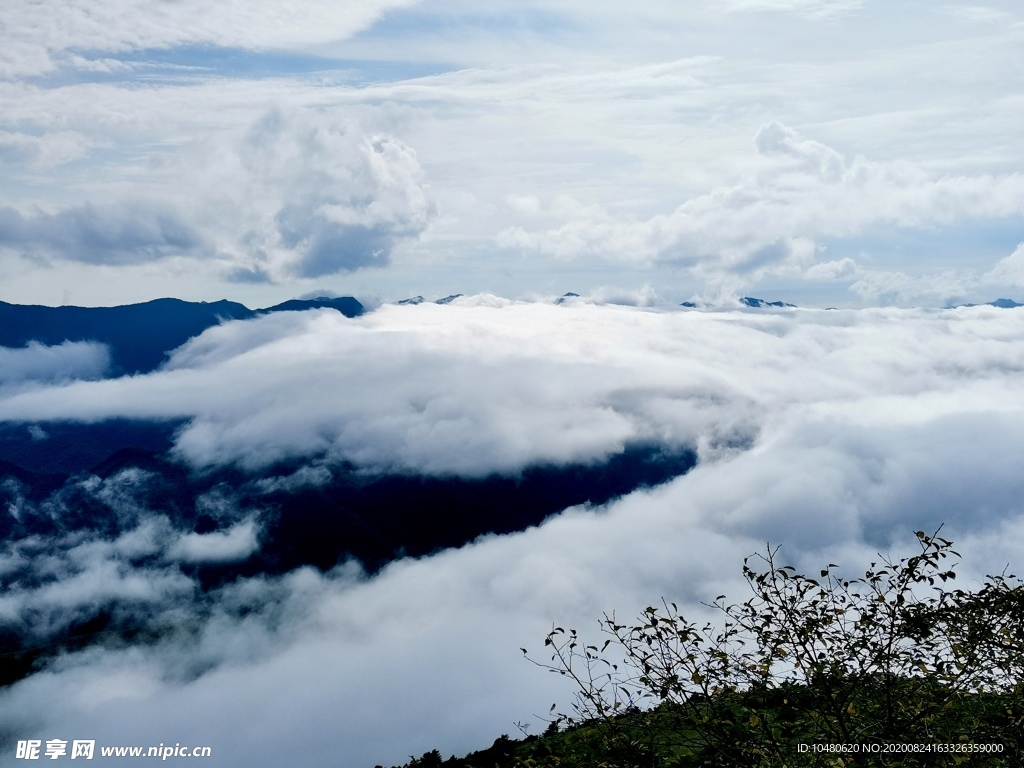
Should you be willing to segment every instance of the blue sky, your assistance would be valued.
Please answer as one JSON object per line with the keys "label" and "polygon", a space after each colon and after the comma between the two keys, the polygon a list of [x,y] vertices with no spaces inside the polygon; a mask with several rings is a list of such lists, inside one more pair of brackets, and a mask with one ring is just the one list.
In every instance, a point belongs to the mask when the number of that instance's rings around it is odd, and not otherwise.
{"label": "blue sky", "polygon": [[47,1],[0,8],[0,269],[0,300],[25,303],[119,304],[167,295],[266,304],[309,292],[334,291],[387,302],[413,295],[492,292],[513,298],[616,291],[659,303],[763,294],[816,306],[935,305],[1024,295],[1024,196],[1021,71],[1024,17],[1016,3],[883,3],[866,0],[737,0],[680,4],[650,2],[636,8],[572,1],[477,4],[450,0],[226,4],[213,12],[197,3],[111,0],[102,4]]}

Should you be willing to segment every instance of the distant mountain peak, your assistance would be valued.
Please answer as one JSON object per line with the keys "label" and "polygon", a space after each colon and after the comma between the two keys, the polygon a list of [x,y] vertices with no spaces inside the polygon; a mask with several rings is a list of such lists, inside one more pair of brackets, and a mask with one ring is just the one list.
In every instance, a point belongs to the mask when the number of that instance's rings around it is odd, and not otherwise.
{"label": "distant mountain peak", "polygon": [[795,308],[796,305],[780,301],[767,301],[763,299],[752,297],[741,297],[738,302],[742,305],[753,308]]}
{"label": "distant mountain peak", "polygon": [[959,304],[949,308],[969,308],[979,306],[988,306],[1005,309],[1011,309],[1024,306],[1024,304],[1018,303],[1012,299],[1004,298],[1000,298],[993,301],[985,303],[980,305],[971,303]]}
{"label": "distant mountain peak", "polygon": [[330,308],[350,318],[365,313],[363,305],[353,297],[322,298],[315,299],[295,299],[264,309],[252,310],[239,303],[223,300],[212,302],[191,302],[173,298],[162,298],[142,303],[107,307],[94,307],[19,305],[0,302],[0,347],[21,347],[33,340],[49,347],[67,341],[96,341],[107,345],[111,354],[114,375],[150,372],[163,363],[168,353],[209,328],[225,321],[246,319],[275,312]]}
{"label": "distant mountain peak", "polygon": [[417,305],[423,303],[425,300],[423,296],[419,295],[413,297],[401,300],[396,303],[399,305]]}
{"label": "distant mountain peak", "polygon": [[567,292],[557,299],[555,303],[559,305],[564,304],[568,300],[574,298],[579,298],[579,294],[572,292]]}
{"label": "distant mountain peak", "polygon": [[256,310],[260,314],[287,311],[302,311],[325,308],[333,309],[350,318],[364,314],[365,309],[359,301],[352,297],[330,297],[322,296],[314,299],[293,299],[264,309]]}
{"label": "distant mountain peak", "polygon": [[433,303],[440,305],[444,305],[449,304],[455,300],[463,296],[463,294],[459,293],[457,294],[453,294],[437,300]]}

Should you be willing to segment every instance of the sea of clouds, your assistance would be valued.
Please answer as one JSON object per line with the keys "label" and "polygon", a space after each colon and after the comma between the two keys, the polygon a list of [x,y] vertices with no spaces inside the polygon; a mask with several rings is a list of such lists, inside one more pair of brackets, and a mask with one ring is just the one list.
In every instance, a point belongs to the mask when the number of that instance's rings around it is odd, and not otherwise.
{"label": "sea of clouds", "polygon": [[574,508],[519,534],[484,537],[459,549],[393,563],[371,578],[352,562],[326,573],[303,568],[281,576],[253,575],[205,592],[182,565],[244,558],[260,544],[259,520],[222,511],[231,524],[212,534],[181,534],[145,499],[143,470],[80,480],[81,491],[123,511],[122,532],[112,539],[90,530],[6,542],[0,556],[3,622],[46,633],[99,605],[145,618],[145,642],[102,642],[68,653],[0,693],[0,750],[27,738],[96,739],[99,745],[210,744],[216,766],[271,764],[363,766],[397,763],[436,747],[447,755],[481,748],[522,721],[538,732],[552,702],[568,703],[572,689],[522,659],[521,645],[542,659],[542,639],[554,622],[596,632],[602,610],[627,617],[665,596],[694,614],[707,612],[700,602],[723,593],[742,600],[741,559],[770,543],[782,546],[783,559],[807,570],[829,561],[860,569],[878,552],[911,553],[914,530],[943,528],[965,556],[960,583],[969,585],[1013,561],[1024,539],[1024,312],[996,308],[708,311],[611,305],[582,298],[558,304],[515,302],[481,294],[445,305],[385,306],[354,321],[329,310],[276,314],[214,327],[179,349],[153,374],[102,380],[103,350],[80,346],[7,352],[19,373],[0,381],[0,420],[46,427],[51,420],[185,419],[174,440],[173,456],[197,472],[228,466],[258,474],[280,460],[300,466],[294,482],[319,483],[342,461],[370,471],[476,478],[535,466],[600,461],[638,442],[697,449],[697,468],[658,488],[638,490],[601,508]]}

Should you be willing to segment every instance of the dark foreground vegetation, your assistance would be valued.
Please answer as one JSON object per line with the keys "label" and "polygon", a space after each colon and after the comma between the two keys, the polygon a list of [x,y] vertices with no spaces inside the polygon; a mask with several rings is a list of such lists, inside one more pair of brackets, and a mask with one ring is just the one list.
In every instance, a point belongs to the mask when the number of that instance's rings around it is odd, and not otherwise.
{"label": "dark foreground vegetation", "polygon": [[648,608],[635,624],[623,624],[605,615],[600,644],[587,644],[576,631],[555,627],[544,642],[551,656],[532,663],[570,679],[577,692],[570,713],[555,713],[546,733],[516,741],[503,736],[486,750],[445,761],[436,750],[412,759],[405,767],[448,766],[462,768],[560,767],[733,766],[1024,766],[1024,584],[1004,571],[971,591],[952,588],[956,575],[947,558],[959,558],[948,540],[918,532],[919,554],[872,563],[861,578],[845,578],[829,563],[815,579],[778,564],[776,548],[744,561],[744,575],[753,593],[744,603],[712,602],[723,620],[702,626],[688,621],[671,602]]}

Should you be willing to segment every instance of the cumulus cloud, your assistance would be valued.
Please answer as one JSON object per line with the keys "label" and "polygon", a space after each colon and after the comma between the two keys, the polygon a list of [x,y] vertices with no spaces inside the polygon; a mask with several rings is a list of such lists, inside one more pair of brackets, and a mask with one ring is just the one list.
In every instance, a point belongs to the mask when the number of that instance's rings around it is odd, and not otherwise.
{"label": "cumulus cloud", "polygon": [[[414,150],[393,137],[368,133],[354,122],[322,115],[274,109],[252,125],[234,148],[240,177],[235,181],[244,207],[238,213],[250,223],[237,250],[255,252],[258,268],[291,272],[301,277],[314,277],[387,264],[392,250],[399,241],[420,235],[434,214],[434,208],[425,191],[423,175]],[[260,264],[259,255],[269,262]]]}
{"label": "cumulus cloud", "polygon": [[808,268],[804,273],[804,277],[809,280],[838,281],[852,279],[857,273],[857,264],[853,259],[846,257],[842,259],[817,263]]}
{"label": "cumulus cloud", "polygon": [[[557,676],[543,675],[522,661],[518,647],[539,648],[551,622],[594,628],[602,609],[627,617],[663,595],[701,616],[700,600],[722,593],[742,599],[739,563],[767,540],[783,545],[783,558],[805,571],[830,561],[855,569],[880,551],[911,552],[913,532],[943,523],[966,557],[959,584],[1018,559],[1024,540],[1024,483],[1016,459],[1024,449],[1024,312],[983,307],[946,311],[879,309],[855,311],[684,312],[577,302],[529,305],[471,296],[448,306],[384,307],[372,316],[344,323],[323,312],[222,325],[180,350],[166,369],[93,397],[99,382],[2,399],[3,415],[94,418],[101,402],[123,414],[192,407],[193,418],[216,432],[229,456],[239,434],[268,450],[294,442],[308,410],[323,442],[356,457],[387,437],[386,449],[421,470],[430,451],[451,467],[449,431],[466,419],[481,436],[458,447],[499,467],[505,456],[551,456],[545,444],[579,419],[598,427],[606,410],[630,438],[646,429],[653,440],[693,439],[701,461],[690,473],[656,489],[638,491],[599,510],[572,509],[520,534],[488,537],[455,551],[394,563],[371,579],[352,567],[247,578],[201,595],[163,554],[201,540],[175,531],[132,499],[138,479],[124,478],[92,490],[131,510],[137,522],[113,542],[80,533],[77,542],[20,544],[0,556],[0,573],[23,584],[20,605],[29,605],[33,589],[53,606],[124,597],[146,617],[192,616],[142,647],[99,645],[71,654],[0,693],[0,741],[86,733],[105,744],[208,743],[223,766],[295,760],[309,766],[389,764],[437,747],[446,753],[476,749],[571,694]],[[236,519],[217,542],[249,545],[255,529]],[[612,444],[598,430],[576,443],[594,452]],[[344,435],[360,417],[364,443]],[[581,410],[560,422],[569,402]],[[248,401],[245,415],[231,403]]]}
{"label": "cumulus cloud", "polygon": [[[52,210],[0,207],[0,247],[32,256],[105,265],[139,264],[174,256],[211,261],[235,281],[259,282],[315,277],[387,265],[394,247],[421,234],[436,214],[415,151],[391,135],[335,114],[281,107],[272,109],[242,128],[214,131],[171,152],[146,170],[150,182],[127,201],[121,192],[90,202]],[[30,143],[22,149],[44,151]]]}
{"label": "cumulus cloud", "polygon": [[1024,286],[1024,242],[1017,246],[1013,253],[1001,260],[983,276],[984,281],[1015,287]]}
{"label": "cumulus cloud", "polygon": [[565,199],[552,203],[552,213],[561,213],[564,223],[554,229],[530,230],[518,224],[498,234],[497,243],[505,249],[531,250],[564,259],[599,256],[610,261],[643,265],[666,264],[681,266],[713,283],[751,282],[773,274],[803,275],[813,280],[836,271],[816,262],[816,242],[827,237],[846,238],[879,226],[917,228],[969,219],[1009,217],[1023,213],[1024,177],[1020,174],[960,176],[940,176],[903,162],[877,163],[858,156],[851,160],[825,144],[807,138],[780,122],[764,123],[753,139],[758,155],[755,172],[737,183],[719,186],[678,206],[673,212],[648,219],[625,220],[598,206],[571,206]]}

